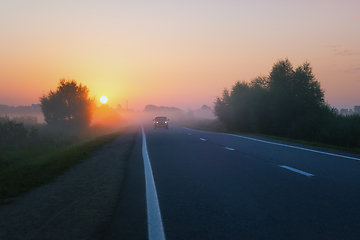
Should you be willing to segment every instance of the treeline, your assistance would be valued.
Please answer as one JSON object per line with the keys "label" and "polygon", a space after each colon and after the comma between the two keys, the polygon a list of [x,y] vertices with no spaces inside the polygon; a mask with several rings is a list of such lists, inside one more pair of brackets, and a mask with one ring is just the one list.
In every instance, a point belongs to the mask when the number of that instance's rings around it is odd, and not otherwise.
{"label": "treeline", "polygon": [[0,115],[35,115],[42,114],[41,108],[40,104],[33,104],[30,106],[17,106],[17,107],[5,105],[0,104]]}
{"label": "treeline", "polygon": [[149,104],[150,105],[146,105],[143,111],[146,112],[166,112],[164,113],[169,112],[180,113],[181,115],[182,111],[182,110],[178,108],[174,107],[161,106],[157,106]]}
{"label": "treeline", "polygon": [[226,126],[231,131],[238,131],[273,135],[301,140],[312,141],[339,146],[353,148],[360,147],[360,115],[344,116],[339,115],[337,111],[324,102],[324,92],[321,88],[312,71],[310,64],[306,62],[295,69],[294,69],[289,59],[277,61],[268,76],[263,76],[253,79],[250,83],[244,82],[237,82],[230,91],[226,89],[223,91],[222,96],[217,98],[215,102],[214,113]]}

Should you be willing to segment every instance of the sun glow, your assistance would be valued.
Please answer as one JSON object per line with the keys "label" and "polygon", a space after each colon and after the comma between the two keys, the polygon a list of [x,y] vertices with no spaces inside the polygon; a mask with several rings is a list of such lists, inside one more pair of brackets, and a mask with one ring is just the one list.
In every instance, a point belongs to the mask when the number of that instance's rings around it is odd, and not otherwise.
{"label": "sun glow", "polygon": [[108,99],[106,96],[102,96],[101,98],[100,96],[100,102],[104,104],[107,103]]}

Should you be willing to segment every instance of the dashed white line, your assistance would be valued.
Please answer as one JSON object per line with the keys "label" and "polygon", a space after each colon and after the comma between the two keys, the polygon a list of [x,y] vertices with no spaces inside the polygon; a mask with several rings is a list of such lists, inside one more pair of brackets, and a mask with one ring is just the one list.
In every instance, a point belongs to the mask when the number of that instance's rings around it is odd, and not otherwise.
{"label": "dashed white line", "polygon": [[223,147],[226,149],[232,151],[236,150],[235,149],[227,147]]}
{"label": "dashed white line", "polygon": [[308,177],[312,177],[316,175],[309,173],[293,168],[285,165],[278,165],[279,167],[290,170],[291,171],[304,175]]}
{"label": "dashed white line", "polygon": [[151,166],[147,150],[146,139],[143,126],[142,127],[142,135],[143,139],[142,144],[142,152],[144,163],[145,172],[146,192],[147,209],[148,227],[148,240],[165,240],[165,236],[163,226],[160,209],[154,180]]}
{"label": "dashed white line", "polygon": [[206,141],[206,139],[202,138],[199,139],[202,141]]}
{"label": "dashed white line", "polygon": [[193,135],[191,133],[187,133],[189,135]]}

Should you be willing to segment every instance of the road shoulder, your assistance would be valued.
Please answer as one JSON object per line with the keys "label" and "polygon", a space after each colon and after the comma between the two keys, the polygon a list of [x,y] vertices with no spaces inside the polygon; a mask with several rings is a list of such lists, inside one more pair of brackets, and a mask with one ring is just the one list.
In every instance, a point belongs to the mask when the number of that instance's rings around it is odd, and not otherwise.
{"label": "road shoulder", "polygon": [[104,228],[109,222],[113,214],[119,195],[126,164],[134,144],[138,128],[127,132],[111,143],[104,146],[93,154],[93,156],[76,165],[67,172],[56,179],[55,181],[38,188],[34,189],[25,195],[15,198],[12,204],[0,206],[0,239],[97,239],[101,238],[104,233]]}
{"label": "road shoulder", "polygon": [[105,239],[109,240],[122,239],[148,239],[147,230],[146,200],[145,180],[144,171],[144,166],[142,156],[142,144],[141,129],[139,129],[139,133],[137,135],[136,142],[127,165],[121,190],[116,209],[111,222],[107,230],[107,234]]}

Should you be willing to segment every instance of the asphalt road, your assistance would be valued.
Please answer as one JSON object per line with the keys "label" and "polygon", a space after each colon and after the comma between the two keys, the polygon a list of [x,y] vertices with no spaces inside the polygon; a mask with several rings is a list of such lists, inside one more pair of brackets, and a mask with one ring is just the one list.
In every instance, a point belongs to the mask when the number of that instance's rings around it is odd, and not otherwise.
{"label": "asphalt road", "polygon": [[[285,146],[292,143],[281,143],[287,145],[277,145],[229,135],[192,130],[181,127],[170,126],[169,130],[161,129],[154,130],[151,125],[144,126],[148,152],[160,208],[164,232],[166,239],[342,239],[360,239],[360,164],[359,160],[299,149]],[[117,210],[109,230],[109,239],[147,239],[148,235],[144,164],[142,156],[142,135],[139,131],[131,158],[128,165]]]}

